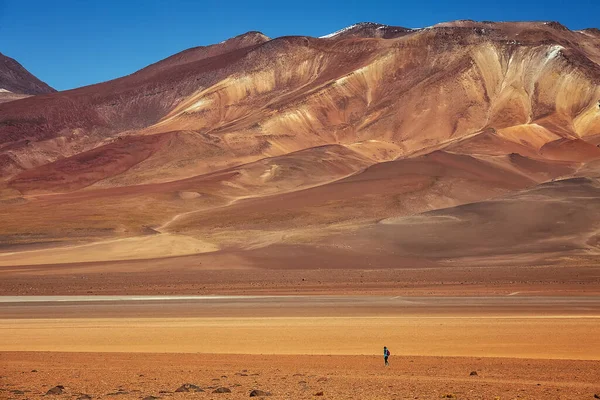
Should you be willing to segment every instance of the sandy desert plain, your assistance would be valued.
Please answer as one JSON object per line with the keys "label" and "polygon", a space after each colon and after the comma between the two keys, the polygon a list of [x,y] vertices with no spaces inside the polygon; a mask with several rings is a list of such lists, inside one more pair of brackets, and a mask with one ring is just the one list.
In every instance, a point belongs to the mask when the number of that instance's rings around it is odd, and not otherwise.
{"label": "sandy desert plain", "polygon": [[[574,32],[556,22],[494,22],[454,21],[418,30],[364,22],[323,38],[299,36],[272,39],[253,31],[215,45],[189,49],[120,79],[58,93],[0,53],[0,252],[0,399],[236,399],[266,396],[275,399],[600,399],[600,56],[600,30],[592,28]],[[383,366],[383,345],[391,349],[390,366]]]}

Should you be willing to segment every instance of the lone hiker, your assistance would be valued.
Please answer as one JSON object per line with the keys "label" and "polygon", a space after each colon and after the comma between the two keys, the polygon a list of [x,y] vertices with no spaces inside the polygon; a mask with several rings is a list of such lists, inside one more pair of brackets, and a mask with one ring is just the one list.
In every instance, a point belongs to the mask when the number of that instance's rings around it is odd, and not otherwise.
{"label": "lone hiker", "polygon": [[390,357],[390,352],[388,348],[384,346],[384,351],[383,349],[384,354],[384,358],[385,366],[387,366],[389,365],[388,360],[389,355]]}

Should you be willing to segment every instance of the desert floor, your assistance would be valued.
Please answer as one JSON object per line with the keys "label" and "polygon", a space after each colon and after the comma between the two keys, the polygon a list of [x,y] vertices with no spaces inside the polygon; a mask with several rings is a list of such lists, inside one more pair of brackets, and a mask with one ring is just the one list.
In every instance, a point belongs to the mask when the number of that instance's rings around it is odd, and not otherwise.
{"label": "desert floor", "polygon": [[[380,356],[271,355],[114,353],[2,352],[0,356],[2,380],[0,397],[18,399],[43,397],[47,390],[59,384],[65,387],[65,394],[45,398],[78,398],[82,392],[94,398],[137,399],[144,397],[214,399],[248,398],[251,390],[258,389],[272,392],[274,398],[286,399],[305,398],[350,399],[433,399],[446,398],[471,399],[593,399],[598,389],[600,370],[600,363],[592,361],[544,360],[500,358],[396,356],[391,358],[390,366],[385,369]],[[205,389],[204,393],[172,393],[184,383],[193,383]],[[212,394],[217,387],[230,387],[231,394]],[[476,371],[478,376],[470,376],[471,371]],[[323,397],[314,396],[323,391]],[[21,390],[25,394],[14,394]]]}
{"label": "desert floor", "polygon": [[[143,398],[150,395],[165,398],[247,398],[252,389],[271,391],[274,398],[312,398],[321,391],[324,398],[359,398],[436,399],[446,395],[460,399],[587,399],[600,391],[600,298],[595,296],[513,296],[460,297],[334,296],[101,296],[5,296],[0,299],[0,398],[39,398],[55,385],[64,385],[64,393],[56,398],[78,398],[82,392],[96,398]],[[185,382],[203,387],[204,393],[172,393]],[[393,353],[390,367],[384,368],[380,350],[386,344]],[[218,387],[228,387],[233,393],[211,393]]]}
{"label": "desert floor", "polygon": [[519,259],[519,265],[489,265],[479,260],[468,260],[450,265],[441,265],[420,260],[404,260],[392,255],[374,259],[368,255],[325,251],[314,254],[301,248],[283,247],[242,252],[219,252],[181,257],[105,262],[88,262],[45,265],[0,266],[0,295],[207,295],[211,294],[240,295],[283,294],[337,294],[435,296],[474,296],[519,294],[532,296],[547,295],[600,295],[600,268],[595,260],[572,260],[559,264],[540,265],[530,264],[528,259]]}

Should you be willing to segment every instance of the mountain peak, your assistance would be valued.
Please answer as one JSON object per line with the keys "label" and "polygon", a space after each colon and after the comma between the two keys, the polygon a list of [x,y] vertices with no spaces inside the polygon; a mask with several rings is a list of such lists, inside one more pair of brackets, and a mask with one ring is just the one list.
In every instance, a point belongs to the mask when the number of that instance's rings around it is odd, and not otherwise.
{"label": "mountain peak", "polygon": [[0,89],[2,89],[6,92],[11,92],[17,94],[35,95],[55,92],[56,90],[40,80],[28,71],[18,62],[12,58],[0,53]]}
{"label": "mountain peak", "polygon": [[329,34],[319,37],[322,39],[349,37],[380,38],[391,38],[401,36],[406,33],[412,31],[412,29],[396,26],[392,26],[371,22],[359,22]]}

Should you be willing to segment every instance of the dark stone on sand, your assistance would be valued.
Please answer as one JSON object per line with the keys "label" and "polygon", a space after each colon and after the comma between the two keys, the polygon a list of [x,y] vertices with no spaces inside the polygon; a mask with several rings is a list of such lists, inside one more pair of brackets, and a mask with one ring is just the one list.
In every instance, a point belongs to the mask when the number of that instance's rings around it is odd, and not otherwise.
{"label": "dark stone on sand", "polygon": [[50,389],[46,392],[46,395],[58,395],[63,393],[64,391],[64,386],[60,385],[58,385]]}
{"label": "dark stone on sand", "polygon": [[242,376],[244,377],[249,375],[245,373],[237,373],[234,375],[238,376]]}
{"label": "dark stone on sand", "polygon": [[231,393],[231,390],[228,388],[223,387],[219,387],[212,392],[215,393]]}
{"label": "dark stone on sand", "polygon": [[257,397],[269,396],[273,395],[269,392],[255,389],[250,392],[250,397]]}
{"label": "dark stone on sand", "polygon": [[324,392],[322,391],[315,393],[314,396],[324,396]]}
{"label": "dark stone on sand", "polygon": [[177,392],[204,392],[204,390],[197,386],[192,384],[186,383],[174,391]]}
{"label": "dark stone on sand", "polygon": [[119,391],[106,394],[106,396],[113,396],[126,395],[130,393],[121,389],[119,389]]}
{"label": "dark stone on sand", "polygon": [[292,375],[295,377],[304,376],[304,374],[298,373]]}
{"label": "dark stone on sand", "polygon": [[151,396],[147,396],[142,399],[143,400],[157,400],[162,398],[160,397],[158,397],[150,395]]}
{"label": "dark stone on sand", "polygon": [[24,395],[25,393],[24,391],[20,390],[10,390],[10,393],[18,395]]}
{"label": "dark stone on sand", "polygon": [[470,374],[470,376],[478,376],[478,373],[475,371],[471,371]]}
{"label": "dark stone on sand", "polygon": [[322,377],[318,379],[317,378],[317,382],[325,382],[329,379],[328,378],[324,377]]}
{"label": "dark stone on sand", "polygon": [[600,399],[600,394],[594,394],[594,398],[596,399]]}
{"label": "dark stone on sand", "polygon": [[80,394],[77,398],[77,400],[90,400],[93,398],[90,395],[86,394]]}
{"label": "dark stone on sand", "polygon": [[35,373],[39,371],[35,369],[34,369],[30,371],[33,373]]}
{"label": "dark stone on sand", "polygon": [[303,381],[299,381],[298,384],[307,384],[307,382],[302,380]]}

